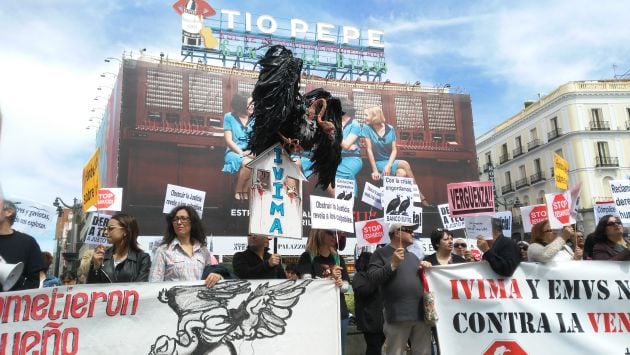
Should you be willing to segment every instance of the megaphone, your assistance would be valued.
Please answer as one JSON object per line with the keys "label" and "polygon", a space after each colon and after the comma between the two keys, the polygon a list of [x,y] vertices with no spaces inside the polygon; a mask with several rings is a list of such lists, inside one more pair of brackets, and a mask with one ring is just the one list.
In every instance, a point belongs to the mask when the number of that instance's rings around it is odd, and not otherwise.
{"label": "megaphone", "polygon": [[6,291],[10,290],[15,284],[21,278],[24,266],[23,261],[16,264],[0,263],[0,285],[2,285],[2,290]]}

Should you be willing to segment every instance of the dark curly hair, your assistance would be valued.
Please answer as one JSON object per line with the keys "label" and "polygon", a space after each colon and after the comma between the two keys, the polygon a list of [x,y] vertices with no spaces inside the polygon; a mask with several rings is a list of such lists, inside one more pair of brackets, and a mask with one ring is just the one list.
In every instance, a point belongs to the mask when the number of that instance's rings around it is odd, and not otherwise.
{"label": "dark curly hair", "polygon": [[202,246],[206,246],[206,235],[204,226],[199,215],[194,208],[190,206],[181,205],[174,208],[170,213],[166,215],[166,230],[162,240],[162,244],[170,244],[176,237],[176,235],[173,223],[175,216],[180,210],[187,210],[190,219],[191,227],[190,237],[192,241],[198,241]]}
{"label": "dark curly hair", "polygon": [[447,229],[439,228],[438,228],[431,232],[430,236],[431,244],[434,250],[437,252],[440,241],[443,237],[445,233],[446,234],[452,237],[454,237],[453,236],[452,232]]}
{"label": "dark curly hair", "polygon": [[606,241],[608,237],[606,233],[607,224],[610,217],[614,218],[618,220],[619,218],[616,216],[608,214],[600,218],[600,219],[595,229],[594,234],[594,239],[595,243],[604,242]]}
{"label": "dark curly hair", "polygon": [[355,269],[360,272],[364,272],[367,271],[372,253],[370,252],[365,251],[360,254],[355,263]]}

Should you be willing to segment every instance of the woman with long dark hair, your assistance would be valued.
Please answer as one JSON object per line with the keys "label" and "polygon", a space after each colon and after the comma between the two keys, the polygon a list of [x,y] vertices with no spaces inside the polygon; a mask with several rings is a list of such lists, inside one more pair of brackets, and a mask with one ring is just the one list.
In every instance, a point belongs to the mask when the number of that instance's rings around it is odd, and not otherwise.
{"label": "woman with long dark hair", "polygon": [[104,232],[106,238],[112,246],[105,250],[97,248],[92,257],[89,271],[87,275],[87,283],[110,283],[133,282],[144,282],[148,281],[149,273],[151,262],[149,255],[141,250],[137,241],[139,233],[138,223],[134,217],[124,213],[120,213],[111,217]]}
{"label": "woman with long dark hair", "polygon": [[[198,214],[193,207],[181,205],[174,208],[166,217],[166,229],[161,245],[157,248],[150,274],[149,281],[153,282],[170,281],[184,281],[201,280],[207,265],[217,265],[216,260],[207,248],[205,230]],[[223,277],[218,273],[210,273],[205,279],[206,286],[211,287]]]}
{"label": "woman with long dark hair", "polygon": [[612,215],[606,215],[600,219],[600,220],[596,227],[594,234],[593,260],[607,260],[626,261],[630,260],[630,238],[626,237],[624,239],[624,228],[620,219]]}

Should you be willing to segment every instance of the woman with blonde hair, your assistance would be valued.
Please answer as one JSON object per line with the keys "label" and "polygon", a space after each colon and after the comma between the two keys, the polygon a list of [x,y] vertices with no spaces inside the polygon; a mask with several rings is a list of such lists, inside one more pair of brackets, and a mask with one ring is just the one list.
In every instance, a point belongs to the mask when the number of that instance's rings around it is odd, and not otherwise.
{"label": "woman with blonde hair", "polygon": [[345,299],[344,293],[348,291],[349,285],[349,278],[344,259],[337,252],[336,248],[337,242],[334,231],[321,229],[311,229],[308,238],[306,246],[306,250],[300,257],[298,263],[298,270],[303,278],[326,278],[333,279],[340,292],[341,333],[342,349],[342,354],[345,354],[345,342],[348,326],[349,314]]}
{"label": "woman with blonde hair", "polygon": [[575,232],[571,226],[567,226],[563,227],[561,235],[557,235],[551,228],[548,220],[544,220],[534,225],[531,232],[531,242],[527,250],[528,261],[533,262],[540,262],[545,263],[555,261],[578,260],[582,260],[582,248],[576,247],[575,253],[566,245],[566,241],[575,236]]}

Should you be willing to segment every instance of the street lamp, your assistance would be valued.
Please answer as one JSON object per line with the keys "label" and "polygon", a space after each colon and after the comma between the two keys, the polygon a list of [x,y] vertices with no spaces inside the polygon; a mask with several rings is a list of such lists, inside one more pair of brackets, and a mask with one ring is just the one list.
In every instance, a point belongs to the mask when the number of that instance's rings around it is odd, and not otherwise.
{"label": "street lamp", "polygon": [[104,78],[107,76],[111,76],[115,78],[117,75],[114,73],[109,72],[105,72],[99,75]]}
{"label": "street lamp", "polygon": [[113,60],[115,60],[119,62],[121,65],[122,63],[122,61],[120,59],[112,57],[107,57],[109,58],[104,59],[104,62],[109,63]]}
{"label": "street lamp", "polygon": [[78,267],[78,247],[77,249],[79,233],[78,228],[79,228],[80,214],[82,209],[82,205],[79,199],[75,198],[73,200],[73,204],[71,205],[66,204],[60,197],[56,197],[53,204],[57,209],[58,215],[60,218],[63,214],[63,207],[67,208],[72,210],[72,218],[71,222],[72,233],[70,238],[69,247],[62,254],[64,258],[68,263],[68,271],[75,271]]}

